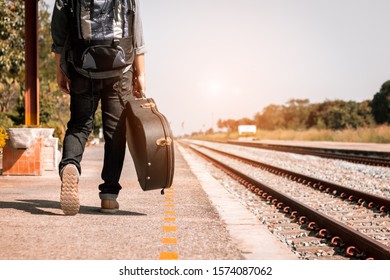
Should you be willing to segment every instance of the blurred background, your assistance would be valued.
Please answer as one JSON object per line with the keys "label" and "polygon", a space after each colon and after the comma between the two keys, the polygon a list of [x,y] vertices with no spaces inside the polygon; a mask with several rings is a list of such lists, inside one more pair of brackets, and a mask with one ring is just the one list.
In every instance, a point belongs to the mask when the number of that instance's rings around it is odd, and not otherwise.
{"label": "blurred background", "polygon": [[[278,0],[274,1],[256,0],[233,1],[229,0],[198,1],[178,0],[140,0],[140,8],[147,47],[146,66],[147,96],[154,98],[160,111],[167,116],[175,136],[218,135],[225,137],[234,137],[239,124],[256,125],[260,137],[271,138],[300,138],[305,132],[309,140],[333,140],[334,132],[349,131],[348,141],[365,141],[390,142],[390,112],[389,81],[390,41],[387,18],[390,2],[385,0],[326,0]],[[0,1],[0,20],[0,125],[3,129],[24,124],[24,3],[20,1]],[[39,7],[40,117],[42,126],[55,127],[57,136],[62,138],[68,117],[69,97],[61,94],[56,85],[54,56],[51,52],[50,22],[55,0],[40,0]],[[101,118],[99,113],[96,117],[96,136],[101,126]],[[361,139],[353,138],[355,134],[366,135]]]}

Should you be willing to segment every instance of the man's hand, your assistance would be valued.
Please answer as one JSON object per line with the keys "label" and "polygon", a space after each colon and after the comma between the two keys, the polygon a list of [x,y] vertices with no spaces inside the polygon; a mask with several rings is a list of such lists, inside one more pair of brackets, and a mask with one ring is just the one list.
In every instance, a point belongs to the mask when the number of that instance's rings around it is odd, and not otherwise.
{"label": "man's hand", "polygon": [[141,55],[136,55],[134,61],[134,68],[133,89],[133,95],[137,97],[138,98],[144,97],[144,96],[146,92],[145,75],[144,76],[145,71],[144,66],[144,54],[139,54]]}
{"label": "man's hand", "polygon": [[144,97],[146,90],[145,83],[145,79],[144,75],[138,75],[138,76],[135,74],[133,85],[133,91],[134,95],[138,98]]}
{"label": "man's hand", "polygon": [[57,68],[56,66],[57,72],[57,83],[59,87],[59,89],[65,93],[70,94],[70,81],[63,72],[60,66],[60,62],[61,56],[60,54],[56,54],[56,62]]}

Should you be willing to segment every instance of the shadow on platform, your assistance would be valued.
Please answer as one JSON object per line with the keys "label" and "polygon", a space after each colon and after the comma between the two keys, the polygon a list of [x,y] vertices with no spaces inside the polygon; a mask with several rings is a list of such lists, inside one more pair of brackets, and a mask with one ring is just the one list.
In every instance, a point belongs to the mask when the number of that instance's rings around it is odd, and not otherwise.
{"label": "shadow on platform", "polygon": [[[18,200],[14,202],[6,202],[0,201],[0,209],[14,209],[30,213],[34,215],[40,215],[59,216],[63,216],[65,215],[43,210],[44,209],[60,209],[60,204],[58,201],[40,200]],[[96,215],[102,215],[106,216],[108,214],[101,213],[99,207],[84,206],[81,204],[79,214]],[[115,215],[131,216],[146,216],[146,214],[142,213],[127,211],[123,211],[119,210]]]}

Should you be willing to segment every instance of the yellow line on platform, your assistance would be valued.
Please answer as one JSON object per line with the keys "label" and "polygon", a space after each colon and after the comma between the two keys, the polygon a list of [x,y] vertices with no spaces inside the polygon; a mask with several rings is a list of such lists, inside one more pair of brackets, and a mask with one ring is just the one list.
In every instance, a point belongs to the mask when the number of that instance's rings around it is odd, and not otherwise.
{"label": "yellow line on platform", "polygon": [[160,255],[160,260],[178,260],[179,258],[178,253],[174,252],[161,252]]}
{"label": "yellow line on platform", "polygon": [[162,227],[163,231],[164,232],[176,232],[176,226],[164,226]]}
{"label": "yellow line on platform", "polygon": [[177,244],[177,238],[171,238],[163,237],[162,239],[162,243],[167,245],[170,244]]}
{"label": "yellow line on platform", "polygon": [[174,217],[166,217],[165,216],[164,221],[173,222],[177,221],[176,220],[176,218]]}
{"label": "yellow line on platform", "polygon": [[[173,210],[175,206],[174,203],[174,193],[172,188],[165,191],[165,199],[164,222],[169,224],[176,223],[175,211]],[[176,234],[176,230],[177,230],[176,226],[168,225],[163,225],[162,228],[163,232],[168,234],[166,235],[171,235],[170,237],[163,237],[161,241],[162,245],[168,245],[170,250],[176,250],[172,248],[173,245],[177,245],[178,242],[176,237],[171,236]],[[160,260],[178,260],[179,256],[177,252],[172,251],[168,252],[160,252]]]}

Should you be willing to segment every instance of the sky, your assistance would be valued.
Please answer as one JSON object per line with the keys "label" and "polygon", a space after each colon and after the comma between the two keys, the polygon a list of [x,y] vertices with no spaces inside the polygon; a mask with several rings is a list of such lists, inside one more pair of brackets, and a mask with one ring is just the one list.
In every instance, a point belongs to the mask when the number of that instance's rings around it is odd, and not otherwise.
{"label": "sky", "polygon": [[[145,55],[146,69],[147,96],[154,99],[160,112],[168,118],[175,136],[216,128],[218,119],[230,119],[251,118],[269,104],[284,104],[291,99],[309,99],[312,103],[338,99],[358,101],[372,99],[384,82],[390,79],[390,43],[388,15],[390,1],[385,0],[215,0],[139,0],[147,51]],[[52,10],[54,0],[45,0]]]}

